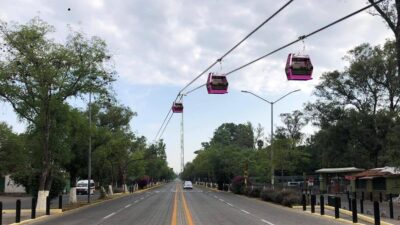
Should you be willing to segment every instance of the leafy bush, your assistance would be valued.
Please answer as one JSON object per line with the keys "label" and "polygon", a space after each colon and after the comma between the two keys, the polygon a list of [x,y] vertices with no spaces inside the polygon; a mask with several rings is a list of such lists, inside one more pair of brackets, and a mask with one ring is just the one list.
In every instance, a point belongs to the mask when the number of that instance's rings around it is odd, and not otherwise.
{"label": "leafy bush", "polygon": [[145,175],[141,177],[136,180],[137,184],[138,182],[139,189],[142,189],[148,185],[150,181],[150,177],[146,175]]}
{"label": "leafy bush", "polygon": [[[241,176],[237,176],[232,180],[231,191],[236,194],[244,194],[245,192],[245,177]],[[247,181],[247,185],[251,185],[249,181]]]}
{"label": "leafy bush", "polygon": [[[12,178],[17,184],[22,185],[25,187],[27,193],[37,197],[38,190],[39,186],[39,182],[40,176],[36,173],[31,173],[27,172],[29,173],[17,173],[12,175]],[[66,181],[62,174],[54,174],[57,176],[52,176],[52,181],[50,190],[49,194],[50,198],[52,198],[56,197],[63,192],[66,186]]]}
{"label": "leafy bush", "polygon": [[261,192],[260,196],[262,200],[272,202],[286,206],[290,207],[296,204],[300,204],[301,202],[301,196],[297,193],[293,191],[289,190],[278,190],[266,189]]}
{"label": "leafy bush", "polygon": [[261,193],[261,189],[259,188],[248,186],[245,191],[245,194],[250,197],[254,197],[259,198]]}
{"label": "leafy bush", "polygon": [[301,203],[301,196],[299,194],[293,193],[289,193],[291,194],[286,195],[283,199],[281,204],[285,206],[292,207],[294,205],[300,205]]}
{"label": "leafy bush", "polygon": [[52,199],[56,197],[62,193],[66,186],[66,182],[64,178],[60,177],[53,177],[52,183],[49,194],[50,198]]}
{"label": "leafy bush", "polygon": [[269,189],[266,189],[262,191],[261,192],[260,196],[262,200],[266,201],[275,202],[276,196],[277,194],[275,190],[267,188]]}

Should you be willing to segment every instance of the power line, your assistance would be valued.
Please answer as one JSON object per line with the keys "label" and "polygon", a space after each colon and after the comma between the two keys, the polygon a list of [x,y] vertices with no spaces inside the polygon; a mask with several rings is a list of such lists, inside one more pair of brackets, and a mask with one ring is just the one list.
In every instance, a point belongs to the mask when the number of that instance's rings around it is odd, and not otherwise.
{"label": "power line", "polygon": [[157,133],[154,139],[156,141],[158,136],[160,133],[160,132],[162,129],[166,121],[172,110],[171,108],[170,108],[164,120]]}
{"label": "power line", "polygon": [[[246,40],[262,27],[269,21],[282,11],[285,8],[293,2],[295,0],[290,0],[285,4],[269,17],[265,20],[235,45],[209,66],[186,85],[180,90],[174,101],[176,101],[184,90],[192,84],[208,71],[218,63],[220,62],[233,51]],[[165,122],[171,112],[171,109],[170,109],[163,122],[159,129],[155,138],[156,141],[158,139],[157,138],[164,125],[168,126],[168,121],[166,125]]]}
{"label": "power line", "polygon": [[165,125],[163,130],[158,138],[158,139],[162,139],[161,138],[167,127],[173,115],[173,113],[172,113],[169,118],[166,124],[167,125]]}
{"label": "power line", "polygon": [[[172,108],[170,108],[167,115],[166,116],[163,122],[158,131],[156,137],[155,135],[154,141],[156,141],[161,138],[161,137],[164,132],[166,127],[167,127],[172,116],[173,115]],[[179,97],[180,99],[181,101],[183,97],[183,95],[178,95],[175,100],[176,101],[177,101]],[[167,122],[168,115],[169,117],[170,115],[170,117]],[[161,130],[163,130],[161,133],[161,135],[159,135]],[[163,128],[164,126],[164,129]]]}
{"label": "power line", "polygon": [[[329,24],[310,33],[299,37],[295,40],[276,49],[262,56],[243,65],[237,68],[232,70],[225,74],[227,76],[244,68],[254,63],[271,55],[294,44],[307,38],[328,28],[351,17],[381,2],[386,0],[380,0],[378,1],[370,4],[358,10],[339,19]],[[206,85],[207,84],[203,84],[185,93],[185,95],[187,95],[197,90]]]}
{"label": "power line", "polygon": [[254,29],[240,41],[224,54],[208,67],[191,81],[178,92],[181,93],[189,86],[193,83],[203,75],[214,66],[218,63],[220,62],[228,55],[240,45],[247,39],[274,17],[278,14],[291,3],[294,1],[292,0],[290,0],[284,5],[280,8],[273,14],[265,20],[258,26]]}

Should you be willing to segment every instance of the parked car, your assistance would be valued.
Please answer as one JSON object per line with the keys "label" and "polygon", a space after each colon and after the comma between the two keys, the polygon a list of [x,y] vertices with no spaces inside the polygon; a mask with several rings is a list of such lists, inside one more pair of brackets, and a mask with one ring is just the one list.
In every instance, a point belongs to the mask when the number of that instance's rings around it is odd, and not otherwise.
{"label": "parked car", "polygon": [[184,184],[183,189],[193,189],[193,186],[191,181],[185,181]]}
{"label": "parked car", "polygon": [[[76,190],[77,194],[88,194],[88,180],[79,180],[77,183],[77,185]],[[94,180],[90,180],[90,194],[94,194],[95,188],[95,184]]]}

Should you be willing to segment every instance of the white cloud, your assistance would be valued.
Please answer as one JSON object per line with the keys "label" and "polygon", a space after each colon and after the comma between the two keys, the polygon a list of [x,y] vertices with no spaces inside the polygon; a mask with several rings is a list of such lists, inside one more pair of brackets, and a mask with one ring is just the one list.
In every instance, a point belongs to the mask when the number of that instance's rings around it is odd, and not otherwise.
{"label": "white cloud", "polygon": [[[201,72],[275,11],[285,3],[283,1],[267,0],[248,1],[236,0],[225,1],[207,0],[115,0],[111,1],[97,0],[67,0],[63,1],[45,0],[1,0],[0,19],[17,21],[23,23],[38,15],[58,29],[54,35],[57,40],[65,40],[68,31],[67,24],[71,25],[74,29],[84,31],[87,35],[100,37],[105,39],[114,58],[116,68],[120,76],[120,82],[127,86],[153,87],[158,86],[177,90]],[[309,96],[317,83],[322,73],[335,69],[341,69],[347,64],[341,60],[347,51],[357,45],[366,42],[374,44],[383,43],[386,38],[393,36],[379,17],[364,12],[313,36],[305,41],[306,53],[310,55],[314,66],[314,80],[305,82],[290,82],[286,80],[284,69],[287,53],[300,51],[303,47],[301,43],[292,46],[229,76],[230,90],[235,91],[244,89],[253,91],[264,96],[269,95],[279,95],[298,88],[302,90],[303,96]],[[221,65],[217,65],[213,70],[219,72],[226,72],[269,52],[303,35],[327,24],[334,20],[366,5],[366,1],[343,0],[332,1],[302,0],[295,1],[224,59]],[[150,92],[131,100],[139,110],[145,111],[149,106],[146,101]],[[155,131],[158,127],[151,122],[143,129]],[[118,90],[119,94],[129,96],[130,92]],[[202,77],[193,87],[204,82],[206,78]],[[7,116],[12,110],[6,110]]]}

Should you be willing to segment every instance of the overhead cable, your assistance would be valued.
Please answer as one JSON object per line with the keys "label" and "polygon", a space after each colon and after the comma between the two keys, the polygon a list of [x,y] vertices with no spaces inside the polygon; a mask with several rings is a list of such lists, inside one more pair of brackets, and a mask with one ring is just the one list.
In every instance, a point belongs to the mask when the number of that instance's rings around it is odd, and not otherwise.
{"label": "overhead cable", "polygon": [[181,93],[188,87],[218,63],[220,62],[228,55],[233,51],[246,40],[262,27],[273,18],[277,15],[285,8],[291,3],[295,0],[290,0],[284,5],[280,8],[273,14],[265,20],[258,26],[254,29],[247,35],[229,50],[208,67],[191,81],[178,92]]}
{"label": "overhead cable", "polygon": [[[378,1],[370,4],[360,9],[341,18],[337,20],[312,32],[305,35],[303,35],[299,37],[295,40],[276,49],[266,54],[247,63],[237,68],[230,71],[225,74],[227,76],[244,68],[252,64],[273,54],[290,46],[322,31],[332,26],[349,18],[381,2],[386,0],[380,0]],[[185,95],[187,95],[205,86],[207,84],[203,84],[199,86],[192,89],[185,93]]]}
{"label": "overhead cable", "polygon": [[[186,88],[187,88],[213,67],[218,63],[220,62],[233,51],[246,40],[262,27],[273,18],[277,15],[285,8],[293,2],[295,0],[290,0],[280,8],[269,17],[260,24],[241,40],[225,53],[198,75],[191,81],[180,90],[177,95],[174,101],[176,101]],[[167,126],[169,122],[165,123],[167,119],[171,112],[171,108],[165,117],[163,122],[158,131],[154,140],[157,140],[158,135],[159,136],[160,132],[163,128],[163,126]]]}

